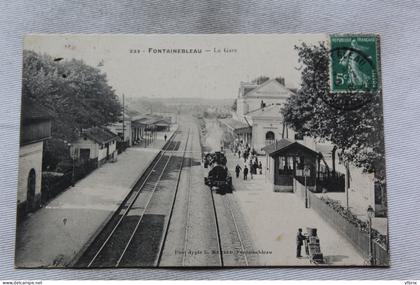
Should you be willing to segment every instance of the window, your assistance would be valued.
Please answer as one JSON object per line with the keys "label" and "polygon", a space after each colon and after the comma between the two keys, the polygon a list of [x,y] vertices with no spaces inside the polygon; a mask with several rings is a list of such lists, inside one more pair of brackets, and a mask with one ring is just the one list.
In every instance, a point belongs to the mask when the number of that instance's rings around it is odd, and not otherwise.
{"label": "window", "polygon": [[268,140],[274,140],[275,138],[275,136],[273,132],[272,131],[268,131],[270,132],[267,132],[265,137],[267,141]]}
{"label": "window", "polygon": [[274,143],[275,139],[275,135],[272,131],[268,131],[265,136],[265,143],[266,145],[270,145],[270,144]]}
{"label": "window", "polygon": [[293,157],[287,157],[281,156],[277,159],[279,159],[278,170],[279,168],[279,174],[289,174],[293,173]]}

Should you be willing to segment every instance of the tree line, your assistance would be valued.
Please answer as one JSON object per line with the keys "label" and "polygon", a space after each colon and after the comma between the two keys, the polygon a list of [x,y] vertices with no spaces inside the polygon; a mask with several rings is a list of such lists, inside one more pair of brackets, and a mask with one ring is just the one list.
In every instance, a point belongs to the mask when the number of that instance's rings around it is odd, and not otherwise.
{"label": "tree line", "polygon": [[52,120],[52,140],[46,142],[44,156],[45,164],[53,164],[62,159],[64,147],[62,142],[72,142],[79,136],[81,129],[96,126],[100,126],[117,120],[121,113],[121,106],[114,89],[109,85],[105,74],[100,69],[88,65],[78,59],[64,60],[24,49],[23,58],[23,79],[22,96],[33,100],[48,110]]}
{"label": "tree line", "polygon": [[350,92],[346,94],[336,94],[330,91],[329,76],[329,51],[324,44],[310,46],[303,44],[294,48],[298,51],[299,61],[303,66],[301,84],[298,92],[290,97],[282,111],[285,122],[301,136],[309,136],[328,140],[337,146],[338,154],[344,161],[350,162],[368,172],[374,173],[379,179],[385,177],[382,96],[382,92]]}

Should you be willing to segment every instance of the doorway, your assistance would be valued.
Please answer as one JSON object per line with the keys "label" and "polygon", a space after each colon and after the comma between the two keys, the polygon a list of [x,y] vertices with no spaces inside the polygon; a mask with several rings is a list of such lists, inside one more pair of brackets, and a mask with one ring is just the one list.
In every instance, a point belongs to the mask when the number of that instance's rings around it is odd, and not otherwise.
{"label": "doorway", "polygon": [[27,212],[31,212],[34,208],[35,200],[36,180],[36,173],[34,169],[31,169],[28,176],[27,187],[27,206],[26,208]]}

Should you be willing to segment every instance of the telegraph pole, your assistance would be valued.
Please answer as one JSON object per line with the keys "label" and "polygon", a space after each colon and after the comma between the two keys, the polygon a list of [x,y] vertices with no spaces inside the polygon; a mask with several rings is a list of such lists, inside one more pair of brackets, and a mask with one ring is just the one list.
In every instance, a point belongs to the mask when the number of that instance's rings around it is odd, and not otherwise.
{"label": "telegraph pole", "polygon": [[125,97],[123,93],[122,95],[122,100],[123,104],[122,109],[122,115],[123,119],[122,124],[122,139],[124,144],[125,140]]}

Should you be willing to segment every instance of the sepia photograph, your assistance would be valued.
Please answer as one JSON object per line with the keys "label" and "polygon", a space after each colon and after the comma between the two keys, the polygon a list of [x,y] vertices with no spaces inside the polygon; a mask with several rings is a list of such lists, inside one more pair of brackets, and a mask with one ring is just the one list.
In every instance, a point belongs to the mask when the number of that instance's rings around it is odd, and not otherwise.
{"label": "sepia photograph", "polygon": [[30,34],[24,38],[16,229],[15,268],[139,268],[207,267],[214,268],[245,267],[390,267],[383,116],[380,36],[375,34],[262,34],[160,35]]}

